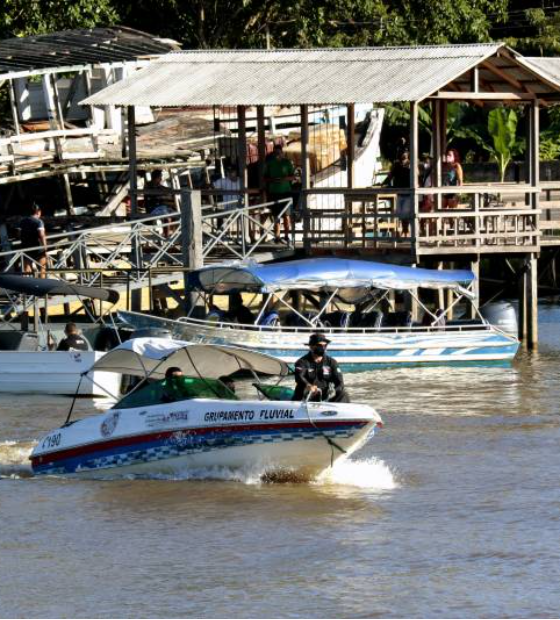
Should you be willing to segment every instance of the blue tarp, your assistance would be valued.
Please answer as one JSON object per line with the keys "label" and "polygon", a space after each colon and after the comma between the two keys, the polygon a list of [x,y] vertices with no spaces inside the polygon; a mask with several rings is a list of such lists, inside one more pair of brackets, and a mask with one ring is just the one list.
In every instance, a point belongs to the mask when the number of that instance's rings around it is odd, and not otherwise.
{"label": "blue tarp", "polygon": [[189,274],[189,288],[217,294],[239,291],[271,292],[281,290],[298,289],[317,290],[322,289],[333,290],[337,288],[374,288],[403,290],[417,288],[465,290],[476,278],[470,270],[435,270],[359,260],[332,258],[312,258],[272,264],[242,263],[230,265],[218,265],[195,271]]}

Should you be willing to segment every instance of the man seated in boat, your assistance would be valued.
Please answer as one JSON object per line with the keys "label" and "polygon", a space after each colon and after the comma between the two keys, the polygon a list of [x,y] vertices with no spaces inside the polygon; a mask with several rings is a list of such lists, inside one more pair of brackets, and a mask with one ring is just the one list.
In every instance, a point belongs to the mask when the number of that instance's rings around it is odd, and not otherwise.
{"label": "man seated in boat", "polygon": [[80,335],[79,331],[75,323],[69,322],[65,327],[64,334],[65,332],[65,337],[60,342],[56,351],[87,351],[91,349],[84,337]]}
{"label": "man seated in boat", "polygon": [[190,399],[199,397],[227,399],[235,399],[235,387],[232,379],[228,377],[222,377],[218,381],[209,379],[186,377],[180,367],[169,367],[166,371],[165,378],[161,384],[162,391],[160,401],[164,403],[168,403]]}
{"label": "man seated in boat", "polygon": [[[335,359],[326,354],[326,348],[330,342],[323,333],[315,333],[310,336],[308,344],[310,350],[308,354],[299,359],[295,365],[295,374],[296,386],[293,401],[301,401],[307,398],[311,401],[350,402],[348,394],[344,387],[344,382],[342,374]],[[334,389],[334,394],[329,394]]]}
{"label": "man seated in boat", "polygon": [[242,295],[238,292],[230,294],[229,309],[227,317],[230,322],[236,322],[242,325],[253,325],[255,322],[255,317],[251,311],[244,305]]}

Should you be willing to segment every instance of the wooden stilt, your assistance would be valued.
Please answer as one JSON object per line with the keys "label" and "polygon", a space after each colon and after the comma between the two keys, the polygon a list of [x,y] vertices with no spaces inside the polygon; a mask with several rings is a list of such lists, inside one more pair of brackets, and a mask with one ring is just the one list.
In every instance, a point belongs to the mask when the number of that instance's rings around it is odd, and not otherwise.
{"label": "wooden stilt", "polygon": [[525,282],[526,286],[526,295],[527,301],[526,305],[527,315],[527,344],[529,349],[536,350],[538,346],[538,278],[537,255],[532,253],[528,259],[528,268]]}
{"label": "wooden stilt", "polygon": [[418,255],[416,251],[418,242],[417,238],[418,212],[419,207],[417,190],[419,185],[418,175],[419,163],[418,142],[419,138],[418,127],[418,102],[410,102],[410,185],[411,191],[410,196],[412,203],[412,209],[410,225],[411,249],[412,254],[415,258]]}
{"label": "wooden stilt", "polygon": [[308,211],[308,198],[307,191],[310,186],[310,178],[309,155],[308,149],[309,143],[309,130],[308,105],[301,105],[300,110],[301,136],[301,191],[300,206],[303,217],[303,240],[305,253],[309,255],[311,248],[311,222]]}
{"label": "wooden stilt", "polygon": [[138,211],[137,182],[137,162],[136,139],[135,106],[128,106],[127,111],[128,137],[129,169],[130,201],[130,212],[131,216],[137,215]]}
{"label": "wooden stilt", "polygon": [[[245,106],[237,106],[238,128],[237,158],[238,164],[238,169],[242,194],[242,200],[243,206],[248,206],[248,195],[245,193],[248,187],[247,160],[247,147],[246,124],[246,110]],[[242,233],[242,244],[250,237],[249,223],[248,219],[244,217],[242,221],[243,228]]]}
{"label": "wooden stilt", "polygon": [[260,105],[257,108],[257,129],[258,151],[258,182],[261,193],[261,201],[265,202],[265,193],[264,172],[266,161],[266,144],[265,121],[265,111],[264,106]]}
{"label": "wooden stilt", "polygon": [[518,281],[519,285],[518,321],[518,336],[520,341],[525,342],[527,334],[527,284],[528,274],[526,269],[526,265],[524,265]]}
{"label": "wooden stilt", "polygon": [[478,317],[477,311],[480,306],[480,260],[478,256],[475,260],[471,261],[471,270],[474,274],[476,279],[474,285],[474,296],[471,301],[470,308],[470,316],[472,320]]}
{"label": "wooden stilt", "polygon": [[[202,203],[200,190],[183,190],[181,194],[181,238],[182,258],[184,267],[191,271],[203,267],[202,236],[201,205]],[[196,302],[196,294],[187,292],[188,271],[184,271],[185,300],[186,310],[190,311]]]}

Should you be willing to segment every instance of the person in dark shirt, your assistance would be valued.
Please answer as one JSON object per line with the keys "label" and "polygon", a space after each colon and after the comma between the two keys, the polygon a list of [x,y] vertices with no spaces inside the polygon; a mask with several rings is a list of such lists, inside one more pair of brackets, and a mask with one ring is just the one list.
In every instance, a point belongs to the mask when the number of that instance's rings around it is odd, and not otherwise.
{"label": "person in dark shirt", "polygon": [[[293,401],[301,401],[308,397],[312,401],[349,402],[349,397],[344,387],[344,381],[336,360],[326,354],[326,348],[330,342],[323,333],[315,333],[310,336],[308,345],[310,350],[308,354],[300,358],[295,365],[295,374],[296,386]],[[332,387],[335,394],[330,394]]]}
{"label": "person in dark shirt", "polygon": [[39,264],[40,277],[46,277],[47,255],[47,242],[44,224],[41,218],[42,212],[39,205],[33,204],[29,215],[20,221],[20,232],[21,246],[25,251],[26,256],[24,259],[24,273],[32,273]]}
{"label": "person in dark shirt", "polygon": [[89,347],[87,342],[84,337],[80,335],[75,323],[71,322],[65,326],[65,333],[66,337],[60,341],[57,350],[60,351],[88,351]]}
{"label": "person in dark shirt", "polygon": [[255,317],[251,311],[243,303],[242,295],[237,292],[230,295],[229,310],[227,314],[228,320],[236,322],[242,325],[253,325],[255,321]]}

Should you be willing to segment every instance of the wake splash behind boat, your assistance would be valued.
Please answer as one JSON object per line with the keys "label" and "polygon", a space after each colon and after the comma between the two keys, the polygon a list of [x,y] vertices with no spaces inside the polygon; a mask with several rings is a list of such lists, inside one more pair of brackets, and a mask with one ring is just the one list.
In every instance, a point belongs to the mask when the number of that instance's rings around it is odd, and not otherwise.
{"label": "wake splash behind boat", "polygon": [[[395,490],[400,486],[396,476],[385,462],[374,457],[367,458],[349,458],[336,461],[333,466],[314,478],[305,478],[293,471],[272,472],[263,467],[249,467],[235,469],[220,467],[196,468],[182,468],[171,474],[133,475],[114,470],[110,472],[99,472],[92,480],[147,480],[209,482],[219,481],[240,483],[245,485],[256,486],[263,484],[310,484],[318,488],[342,487],[358,489],[373,492],[383,492]],[[29,461],[29,457],[37,442],[25,442],[7,441],[0,444],[0,479],[23,479],[32,477],[33,473]]]}

